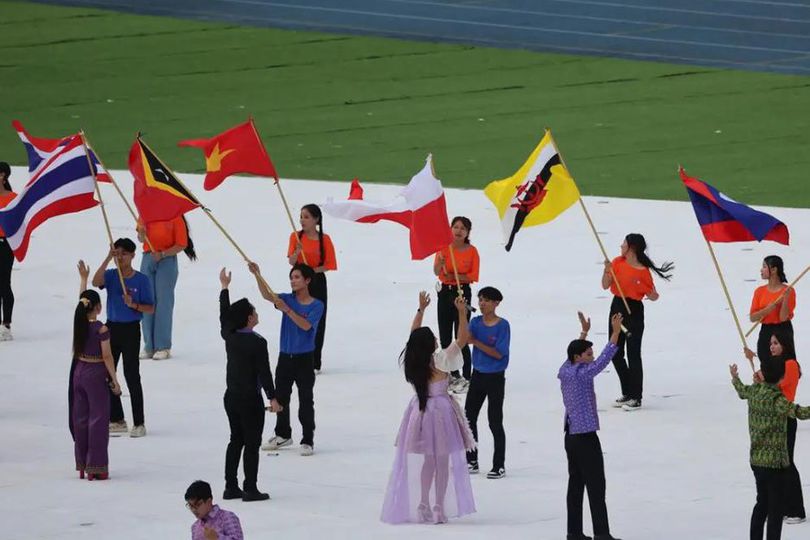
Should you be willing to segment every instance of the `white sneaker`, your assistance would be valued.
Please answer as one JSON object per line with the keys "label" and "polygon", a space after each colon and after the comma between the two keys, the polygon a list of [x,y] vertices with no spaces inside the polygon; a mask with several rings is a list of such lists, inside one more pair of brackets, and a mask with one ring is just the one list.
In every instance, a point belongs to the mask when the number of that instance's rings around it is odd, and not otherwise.
{"label": "white sneaker", "polygon": [[622,408],[624,404],[628,403],[628,402],[632,399],[624,395],[614,401],[613,406],[615,408]]}
{"label": "white sneaker", "polygon": [[135,425],[130,432],[129,436],[132,438],[136,438],[143,437],[146,435],[146,430],[144,425]]}
{"label": "white sneaker", "polygon": [[118,422],[109,422],[109,431],[111,436],[120,436],[127,433],[129,431],[128,426],[125,420]]}
{"label": "white sneaker", "polygon": [[463,394],[467,392],[469,387],[469,382],[463,377],[459,377],[450,384],[450,391],[455,394]]}
{"label": "white sneaker", "polygon": [[300,448],[300,455],[303,456],[312,456],[314,453],[314,447],[308,444],[302,444]]}
{"label": "white sneaker", "polygon": [[170,358],[171,356],[171,351],[168,349],[162,349],[164,350],[160,350],[156,351],[152,357],[153,360],[165,360]]}
{"label": "white sneaker", "polygon": [[784,519],[784,523],[787,524],[798,524],[806,522],[806,518],[800,517],[785,517]]}
{"label": "white sneaker", "polygon": [[10,329],[4,325],[0,325],[0,341],[9,341],[13,340],[13,336]]}
{"label": "white sneaker", "polygon": [[635,411],[641,409],[641,400],[631,399],[627,401],[627,402],[623,404],[622,409],[625,411]]}
{"label": "white sneaker", "polygon": [[277,435],[269,439],[267,443],[261,447],[261,450],[266,451],[274,451],[278,449],[293,444],[291,439],[281,437]]}
{"label": "white sneaker", "polygon": [[139,355],[139,359],[144,360],[153,358],[154,353],[149,351],[143,350]]}

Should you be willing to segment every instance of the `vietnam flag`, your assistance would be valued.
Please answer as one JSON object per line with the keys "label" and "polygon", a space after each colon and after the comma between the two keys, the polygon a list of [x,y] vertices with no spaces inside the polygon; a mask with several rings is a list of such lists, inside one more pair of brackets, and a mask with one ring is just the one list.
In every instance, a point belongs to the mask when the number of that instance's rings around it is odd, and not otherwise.
{"label": "vietnam flag", "polygon": [[148,147],[139,136],[131,148],[129,156],[129,168],[134,178],[134,201],[140,215],[140,219],[146,224],[158,221],[169,221],[189,211],[201,206],[198,200],[191,194],[174,174]]}
{"label": "vietnam flag", "polygon": [[180,141],[177,146],[197,147],[203,150],[205,157],[207,174],[204,183],[204,189],[212,190],[222,183],[224,179],[231,175],[239,173],[246,173],[278,179],[276,171],[251,119],[209,139],[195,139]]}

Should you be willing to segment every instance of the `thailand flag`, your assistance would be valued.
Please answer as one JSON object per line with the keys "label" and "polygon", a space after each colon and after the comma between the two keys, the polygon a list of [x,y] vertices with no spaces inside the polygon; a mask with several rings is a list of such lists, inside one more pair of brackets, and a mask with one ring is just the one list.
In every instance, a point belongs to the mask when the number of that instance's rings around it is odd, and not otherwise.
{"label": "thailand flag", "polygon": [[679,172],[706,240],[716,242],[732,242],[769,240],[789,245],[789,231],[785,224],[769,214],[751,208],[730,198],[710,185],[696,178],[689,177],[681,167]]}
{"label": "thailand flag", "polygon": [[[13,120],[12,124],[25,148],[28,157],[29,165],[29,172],[32,179],[48,160],[51,155],[66,144],[73,137],[71,136],[55,139],[35,137],[30,135],[19,121]],[[96,169],[97,178],[99,182],[111,182],[111,178],[101,164],[94,151],[90,148],[90,154]]]}
{"label": "thailand flag", "polygon": [[377,203],[363,200],[363,191],[357,179],[353,181],[348,200],[340,201],[329,200],[324,206],[324,212],[333,217],[363,223],[375,223],[379,221],[393,221],[410,229],[410,242],[411,256],[413,260],[421,260],[439,251],[451,243],[453,239],[447,214],[445,196],[441,183],[434,175],[431,155],[429,155],[422,170],[417,173],[394,200],[386,203]]}
{"label": "thailand flag", "polygon": [[96,205],[94,197],[95,184],[82,139],[78,134],[65,139],[57,150],[42,163],[20,194],[0,211],[0,227],[5,233],[7,241],[18,261],[22,261],[26,254],[31,233],[42,223],[52,217],[81,211]]}

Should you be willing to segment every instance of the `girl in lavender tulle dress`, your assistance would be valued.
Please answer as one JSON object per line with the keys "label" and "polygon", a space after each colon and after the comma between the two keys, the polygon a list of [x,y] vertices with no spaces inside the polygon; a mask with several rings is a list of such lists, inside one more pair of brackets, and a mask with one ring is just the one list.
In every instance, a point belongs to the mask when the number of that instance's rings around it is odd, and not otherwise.
{"label": "girl in lavender tulle dress", "polygon": [[414,386],[416,392],[405,412],[396,440],[396,455],[385,498],[381,517],[382,521],[393,524],[409,522],[434,523],[445,523],[449,517],[456,517],[475,512],[475,505],[466,462],[466,452],[476,446],[463,411],[453,397],[448,394],[449,372],[460,369],[463,359],[460,347],[466,344],[469,335],[467,327],[467,308],[463,298],[457,298],[456,303],[460,321],[458,339],[444,350],[438,350],[435,336],[429,328],[421,326],[423,313],[430,300],[427,293],[421,292],[419,302],[419,308],[413,322],[410,338],[402,355],[406,380]]}

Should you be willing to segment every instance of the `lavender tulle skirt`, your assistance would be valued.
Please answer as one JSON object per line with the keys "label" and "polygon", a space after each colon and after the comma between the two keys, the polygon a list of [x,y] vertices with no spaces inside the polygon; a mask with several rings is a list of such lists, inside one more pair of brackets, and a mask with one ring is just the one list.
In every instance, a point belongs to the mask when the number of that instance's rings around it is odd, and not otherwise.
{"label": "lavender tulle skirt", "polygon": [[452,517],[456,517],[475,512],[475,505],[466,460],[466,451],[475,448],[475,442],[463,412],[457,402],[447,392],[449,379],[430,384],[428,401],[424,411],[420,411],[417,396],[413,397],[406,410],[396,440],[396,454],[383,505],[381,520],[393,524],[410,522],[423,523],[441,523]]}

